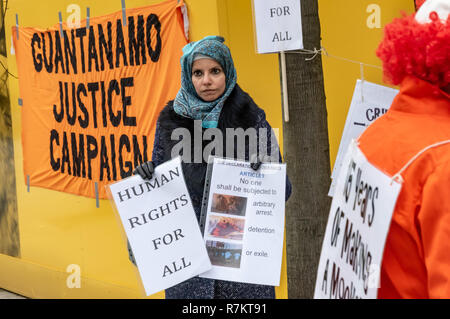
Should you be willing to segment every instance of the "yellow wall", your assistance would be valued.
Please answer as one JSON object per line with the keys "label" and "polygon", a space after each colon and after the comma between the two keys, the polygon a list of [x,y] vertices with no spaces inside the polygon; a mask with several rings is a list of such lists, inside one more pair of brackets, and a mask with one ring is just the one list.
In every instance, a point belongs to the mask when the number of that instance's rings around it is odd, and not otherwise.
{"label": "yellow wall", "polygon": [[[319,13],[321,24],[322,45],[330,55],[378,66],[381,68],[368,67],[364,66],[364,80],[382,85],[386,85],[382,80],[381,61],[376,57],[375,52],[382,38],[384,26],[396,17],[401,17],[400,12],[404,11],[409,14],[414,11],[414,0],[346,0],[342,1],[328,0],[319,0]],[[332,57],[323,56],[323,67],[328,116],[328,125],[330,149],[330,162],[332,168],[334,164],[356,81],[360,76],[360,65]],[[374,4],[380,7],[381,28],[369,28],[366,23],[372,12],[367,13],[367,7]]]}
{"label": "yellow wall", "polygon": [[[35,298],[51,297],[118,298],[133,298],[142,296],[133,267],[128,260],[126,250],[110,205],[107,201],[100,201],[100,208],[96,208],[94,200],[34,187],[29,194],[23,182],[20,108],[17,103],[18,95],[18,80],[10,77],[9,81],[12,115],[15,166],[21,249],[21,259],[0,254],[0,287],[4,288]],[[250,0],[187,0],[191,25],[191,40],[195,41],[207,35],[214,34],[223,35],[232,52],[238,72],[238,82],[266,112],[270,123],[282,133],[282,123],[278,60],[277,54],[259,55],[254,54],[254,46]],[[409,13],[413,10],[413,0],[347,0],[343,1],[319,0],[319,8],[323,46],[331,55],[380,66],[374,51],[382,37],[382,28],[403,10]],[[360,65],[323,55],[323,64],[328,116],[331,166],[334,163],[356,79],[360,77]],[[53,0],[44,0],[37,2],[22,0],[9,0],[6,27],[7,48],[9,53],[11,42],[11,26],[15,24],[15,13],[19,14],[20,26],[48,27],[58,22],[58,12],[62,11],[64,21],[69,14],[65,11],[68,5],[74,3],[80,5],[82,18],[86,16],[86,6],[90,7],[91,17],[121,10],[121,1]],[[66,269],[69,264],[77,264],[81,266],[82,289],[69,289],[66,285],[67,274]],[[381,10],[381,28],[368,29],[366,22],[370,14],[365,11],[370,4],[378,4]],[[367,81],[383,84],[381,69],[364,67],[364,76]],[[283,261],[282,282],[276,293],[279,298],[287,298],[286,267]],[[127,7],[135,7],[160,2],[159,0],[126,0]],[[8,56],[8,66],[11,73],[17,74],[15,56]],[[163,292],[151,297],[162,298]]]}
{"label": "yellow wall", "polygon": [[[100,201],[100,208],[96,208],[95,200],[40,188],[32,187],[29,193],[23,182],[21,131],[21,108],[18,104],[18,80],[10,77],[9,81],[14,145],[15,170],[20,234],[21,258],[14,258],[0,254],[0,287],[34,298],[138,298],[142,296],[133,265],[128,261],[128,255],[110,204],[107,200]],[[238,83],[249,92],[258,104],[265,109],[270,123],[282,133],[280,87],[278,72],[278,60],[276,55],[255,55],[254,50],[250,1],[234,0],[186,0],[189,9],[191,40],[195,41],[207,35],[218,34],[225,36],[232,52],[238,72]],[[86,18],[86,7],[90,6],[90,16],[104,15],[121,10],[121,1],[55,0],[30,1],[26,0],[9,0],[6,21],[6,35],[8,55],[8,69],[13,74],[17,74],[17,67],[15,57],[10,55],[11,37],[11,26],[15,25],[15,14],[19,13],[19,26],[48,27],[58,23],[58,11],[62,12],[64,22],[70,14],[65,11],[69,4],[78,4],[81,8],[81,19]],[[65,270],[73,263],[81,267],[81,288],[68,289],[66,283],[69,274]],[[287,297],[286,268],[283,262],[282,284],[277,290],[277,297],[282,298]],[[161,2],[157,0],[127,0],[126,5],[130,8]],[[164,298],[164,293],[158,293],[152,298]]]}

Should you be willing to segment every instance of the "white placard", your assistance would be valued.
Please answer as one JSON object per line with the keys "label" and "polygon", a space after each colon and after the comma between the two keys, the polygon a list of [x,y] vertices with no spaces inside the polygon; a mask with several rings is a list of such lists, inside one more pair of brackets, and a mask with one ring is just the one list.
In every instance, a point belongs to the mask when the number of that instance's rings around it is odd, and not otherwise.
{"label": "white placard", "polygon": [[374,121],[389,109],[395,96],[398,94],[398,90],[365,81],[357,80],[349,110],[347,116],[340,144],[331,177],[332,180],[329,191],[329,196],[333,196],[336,183],[336,178],[342,165],[342,159],[352,139],[357,139],[364,130]]}
{"label": "white placard", "polygon": [[155,293],[175,285],[210,269],[211,265],[209,260],[201,233],[184,179],[181,166],[181,161],[179,157],[157,167],[151,180],[145,181],[138,175],[130,177],[113,184],[109,185],[110,191],[134,255],[141,279],[147,295]]}
{"label": "white placard", "polygon": [[257,49],[257,53],[271,53],[292,50],[303,49],[303,43],[301,17],[300,1],[296,0],[253,0],[254,18],[256,35]]}
{"label": "white placard", "polygon": [[314,298],[367,298],[373,299],[377,297],[380,271],[384,247],[392,216],[399,193],[401,189],[401,185],[369,163],[353,139],[350,144],[343,160],[342,168],[337,179],[336,191],[333,198],[323,243],[321,255],[317,274]]}
{"label": "white placard", "polygon": [[286,169],[285,164],[278,164],[272,163],[262,164],[259,170],[255,171],[251,169],[249,163],[233,160],[214,158],[208,198],[207,212],[204,233],[204,239],[213,268],[199,277],[266,285],[279,286],[280,282],[284,228]]}

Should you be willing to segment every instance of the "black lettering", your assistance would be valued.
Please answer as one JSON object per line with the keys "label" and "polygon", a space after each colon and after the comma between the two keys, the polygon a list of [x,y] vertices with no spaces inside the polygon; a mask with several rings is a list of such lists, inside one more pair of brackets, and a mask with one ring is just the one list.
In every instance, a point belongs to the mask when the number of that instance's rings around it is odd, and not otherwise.
{"label": "black lettering", "polygon": [[88,59],[88,71],[91,72],[92,68],[92,60],[94,60],[95,64],[95,69],[98,73],[99,70],[97,50],[95,44],[95,36],[93,28],[93,26],[90,26],[89,30]]}
{"label": "black lettering", "polygon": [[[370,251],[367,250],[367,272],[369,273],[368,276],[370,277],[369,269],[370,269],[372,258]],[[367,296],[368,286],[369,281],[365,281],[364,287],[364,291]]]}
{"label": "black lettering", "polygon": [[[173,170],[169,170],[169,175],[171,180],[175,179],[174,178],[174,176],[175,176],[179,177],[179,171],[178,166],[175,171]],[[145,152],[144,153],[145,155]]]}
{"label": "black lettering", "polygon": [[91,161],[97,156],[98,152],[98,146],[97,141],[94,137],[90,135],[86,135],[87,146],[87,150],[88,170],[88,177],[91,181],[92,179],[92,166]]}
{"label": "black lettering", "polygon": [[360,194],[362,190],[363,183],[361,180],[361,176],[362,172],[360,168],[358,168],[357,173],[355,188],[355,198],[353,208],[354,211],[356,207],[356,203],[358,203],[359,206],[360,204]]}
{"label": "black lettering", "polygon": [[[152,221],[158,219],[160,217],[158,211],[157,213],[157,209],[152,209],[148,214],[149,219]],[[155,214],[152,214],[153,213]]]}
{"label": "black lettering", "polygon": [[350,196],[352,184],[353,176],[352,172],[354,171],[356,164],[352,161],[351,161],[348,167],[347,175],[345,181],[344,191],[343,195],[345,196],[345,202],[347,203]]}
{"label": "black lettering", "polygon": [[96,91],[100,90],[99,89],[99,87],[98,82],[90,82],[92,83],[88,83],[88,91],[91,92],[92,100],[92,104],[93,118],[94,128],[97,128],[97,114],[96,95]]}
{"label": "black lettering", "polygon": [[82,176],[84,179],[86,176],[85,161],[84,140],[84,136],[83,134],[79,134],[79,139],[78,148],[77,145],[76,134],[72,132],[71,135],[72,160],[73,170],[73,176],[77,176],[78,177]]}
{"label": "black lettering", "polygon": [[[120,174],[122,179],[131,175],[132,171],[132,163],[129,161],[123,162],[123,156],[122,152],[124,145],[129,153],[130,151],[130,142],[127,135],[121,135],[119,142],[119,162]],[[127,170],[123,169],[127,167]]]}
{"label": "black lettering", "polygon": [[327,260],[324,273],[322,284],[321,290],[326,293],[327,284],[328,276],[329,259],[327,259]]}
{"label": "black lettering", "polygon": [[273,36],[272,42],[276,42],[280,41],[278,34],[279,33],[275,33],[274,38]]}
{"label": "black lettering", "polygon": [[[68,124],[73,126],[75,124],[76,120],[76,95],[75,84],[76,83],[72,82],[72,107],[73,111],[71,116],[69,110],[70,107],[70,105],[68,102],[68,96],[66,95],[66,107],[67,120]],[[69,93],[66,90],[66,94]],[[64,84],[67,85],[67,83]]]}
{"label": "black lettering", "polygon": [[51,166],[54,171],[58,171],[60,167],[60,160],[59,156],[57,161],[55,161],[54,157],[54,153],[53,142],[55,142],[58,146],[60,145],[59,140],[59,136],[58,132],[54,129],[50,131],[50,162]]}
{"label": "black lettering", "polygon": [[120,94],[120,90],[118,82],[115,79],[110,82],[108,90],[108,101],[109,115],[111,123],[114,127],[116,127],[120,124],[121,118],[121,113],[119,110],[115,116],[112,107],[112,94],[113,90],[118,96]]}
{"label": "black lettering", "polygon": [[51,73],[53,69],[53,43],[52,39],[51,32],[45,32],[48,34],[49,42],[49,48],[50,52],[48,60],[46,54],[45,34],[43,33],[41,33],[44,62],[45,67],[48,73]]}
{"label": "black lettering", "polygon": [[61,169],[61,173],[64,173],[65,171],[65,165],[67,162],[67,171],[70,176],[71,172],[70,160],[68,144],[67,135],[65,131],[63,134],[62,154]]}
{"label": "black lettering", "polygon": [[61,41],[59,31],[55,31],[55,73],[58,73],[58,65],[60,64],[62,72],[63,73],[65,73],[64,65],[63,56],[61,45]]}
{"label": "black lettering", "polygon": [[173,200],[169,202],[175,206],[175,210],[179,209],[178,208],[177,202],[179,199],[180,198],[176,198]]}
{"label": "black lettering", "polygon": [[145,214],[141,214],[141,215],[143,219],[145,225],[147,222],[148,222],[146,218]]}
{"label": "black lettering", "polygon": [[[68,83],[66,82],[64,82],[64,89],[65,97],[64,95],[65,106],[66,112],[68,112],[69,104],[69,98],[68,87]],[[68,117],[68,114],[67,115]]]}
{"label": "black lettering", "polygon": [[169,182],[169,181],[165,175],[163,173],[161,176],[161,186]]}
{"label": "black lettering", "polygon": [[[127,188],[125,191],[125,195],[128,197],[127,200],[131,199],[131,197],[129,193],[129,191]],[[119,195],[120,199],[121,202],[125,201],[124,200],[121,192],[116,193]],[[133,217],[136,218],[138,217]]]}
{"label": "black lettering", "polygon": [[188,195],[184,194],[180,196],[180,200],[183,202],[181,206],[183,207],[184,206],[188,204],[188,199],[187,201],[186,196]]}
{"label": "black lettering", "polygon": [[133,77],[130,77],[126,78],[122,78],[121,81],[121,94],[122,98],[123,118],[123,125],[126,126],[136,126],[136,117],[128,117],[127,114],[127,106],[131,105],[131,96],[126,96],[125,89],[127,87],[133,87],[134,85],[134,79]]}
{"label": "black lettering", "polygon": [[366,183],[364,186],[363,190],[365,194],[365,195],[363,198],[360,211],[360,215],[363,221],[364,224],[365,222],[367,212],[367,208],[369,204],[369,200],[372,196],[372,187]]}
{"label": "black lettering", "polygon": [[82,113],[84,114],[84,119],[81,118],[81,116],[78,116],[78,120],[81,127],[82,128],[87,128],[89,124],[89,113],[81,99],[80,93],[83,93],[84,96],[87,97],[87,93],[85,85],[81,82],[78,86],[77,91],[77,98],[78,104]]}
{"label": "black lettering", "polygon": [[[155,178],[155,179],[149,181],[145,181],[146,187],[147,185],[147,189],[148,193],[151,189],[159,188],[160,187],[159,180]],[[153,181],[153,185],[152,183]]]}
{"label": "black lettering", "polygon": [[165,216],[166,214],[170,214],[171,212],[170,208],[169,203],[166,203],[165,206],[165,208],[162,206],[159,207],[161,214],[161,216]]}
{"label": "black lettering", "polygon": [[367,109],[366,113],[366,117],[369,121],[373,121],[375,118],[372,113],[373,113],[373,110],[369,108],[370,109]]}
{"label": "black lettering", "polygon": [[284,8],[284,15],[290,15],[289,8],[290,10],[289,6],[284,6],[283,10]]}
{"label": "black lettering", "polygon": [[276,12],[276,8],[270,8],[270,17],[273,18],[273,17]]}
{"label": "black lettering", "polygon": [[76,30],[76,35],[79,39],[81,55],[81,61],[82,69],[82,73],[85,73],[85,63],[84,48],[84,44],[83,37],[87,36],[86,35],[86,28],[80,28]]}
{"label": "black lettering", "polygon": [[376,187],[373,192],[372,197],[372,215],[371,213],[368,217],[368,226],[370,227],[372,224],[374,219],[375,213],[375,199],[378,199],[378,195],[379,191],[378,187]]}
{"label": "black lettering", "polygon": [[107,118],[106,103],[105,92],[105,88],[104,81],[102,81],[100,82],[101,88],[101,99],[102,115],[103,127],[107,127]]}
{"label": "black lettering", "polygon": [[[135,224],[140,225],[138,226],[142,225],[139,223],[139,218],[137,217],[133,217],[129,219],[130,225],[133,230]],[[127,191],[128,193],[128,190]]]}
{"label": "black lettering", "polygon": [[110,168],[109,164],[109,160],[106,146],[105,137],[103,136],[101,136],[101,143],[100,162],[100,181],[104,180],[103,179],[104,173],[104,168],[105,170],[106,168],[108,181],[112,180],[111,179]]}
{"label": "black lettering", "polygon": [[112,35],[111,37],[112,32],[111,28],[112,24],[111,22],[108,22],[107,26],[108,38],[108,42],[105,41],[105,35],[104,35],[102,26],[98,23],[99,45],[100,57],[101,67],[102,72],[105,68],[104,65],[103,50],[105,50],[106,57],[109,64],[109,68],[113,70],[113,64],[112,43]]}
{"label": "black lettering", "polygon": [[142,15],[138,15],[137,36],[137,40],[136,42],[135,32],[134,17],[132,16],[128,17],[128,26],[129,48],[129,57],[130,65],[134,66],[134,60],[136,60],[136,65],[140,65],[140,52],[142,57],[142,64],[146,64],[146,49],[145,44],[144,23],[144,19]]}
{"label": "black lettering", "polygon": [[116,162],[115,139],[113,134],[110,135],[111,153],[111,159],[113,175],[113,180],[117,180],[117,173]]}
{"label": "black lettering", "polygon": [[[151,14],[147,17],[146,32],[147,44],[148,50],[150,57],[153,62],[157,62],[158,61],[160,56],[162,43],[160,34],[161,32],[161,24],[159,20],[157,15],[153,14]],[[153,25],[156,31],[156,44],[155,49],[152,48],[151,39],[151,32]]]}
{"label": "black lettering", "polygon": [[375,112],[374,117],[377,118],[380,116],[380,109],[379,108],[375,108],[374,112],[374,114]]}
{"label": "black lettering", "polygon": [[66,31],[64,31],[64,46],[65,50],[66,68],[66,73],[70,75],[69,60],[71,64],[74,74],[77,74],[77,65],[76,52],[74,31],[72,28],[71,33],[72,44],[72,48],[71,50],[68,37]]}
{"label": "black lettering", "polygon": [[331,277],[330,292],[330,296],[335,296],[337,299],[339,282],[340,274],[340,268],[333,262],[332,272]]}
{"label": "black lettering", "polygon": [[[350,242],[350,240],[352,236],[353,230],[352,231],[353,225],[348,219],[346,219],[345,232],[344,230],[341,252],[341,259],[343,256],[344,252],[347,252],[349,248]],[[350,224],[350,229],[349,227]]]}
{"label": "black lettering", "polygon": [[123,61],[124,66],[128,66],[128,62],[127,62],[125,46],[123,33],[122,26],[122,21],[121,19],[117,19],[116,28],[116,67],[120,67],[120,55],[122,55]]}
{"label": "black lettering", "polygon": [[338,236],[340,232],[340,223],[341,219],[344,215],[344,212],[342,212],[339,206],[336,211],[335,216],[333,222],[331,238],[331,246],[332,246],[336,247],[338,240]]}
{"label": "black lettering", "polygon": [[175,241],[179,240],[179,237],[183,238],[186,237],[182,234],[182,230],[180,229],[176,229],[174,232],[175,237]]}
{"label": "black lettering", "polygon": [[57,122],[61,122],[64,116],[64,99],[63,88],[63,84],[60,80],[59,82],[60,100],[60,104],[61,106],[59,114],[58,112],[57,114],[56,107],[57,109],[56,105],[53,105],[53,111],[54,117]]}
{"label": "black lettering", "polygon": [[170,275],[173,273],[167,265],[165,265],[164,268],[163,276],[161,277],[164,277],[168,274],[167,273]]}
{"label": "black lettering", "polygon": [[139,196],[143,194],[144,192],[143,184],[139,184],[140,188],[140,193],[137,193],[135,189],[135,186],[132,187],[133,192],[135,196]]}
{"label": "black lettering", "polygon": [[39,49],[41,48],[40,41],[40,39],[37,33],[34,33],[32,39],[31,43],[32,53],[34,65],[36,71],[39,72],[42,70],[43,65],[42,60],[42,56],[40,53],[36,55],[35,44],[37,43]]}
{"label": "black lettering", "polygon": [[142,164],[143,163],[148,161],[147,152],[147,138],[146,136],[142,136],[143,142],[143,157],[141,153],[138,141],[136,134],[135,136],[134,134],[132,138],[133,142],[134,164],[134,168]]}

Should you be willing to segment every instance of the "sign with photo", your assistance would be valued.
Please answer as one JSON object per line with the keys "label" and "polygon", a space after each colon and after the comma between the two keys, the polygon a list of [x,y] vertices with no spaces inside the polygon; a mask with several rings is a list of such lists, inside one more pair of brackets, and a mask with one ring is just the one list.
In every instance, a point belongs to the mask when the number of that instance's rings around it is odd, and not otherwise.
{"label": "sign with photo", "polygon": [[352,139],[357,139],[366,128],[374,121],[387,112],[391,105],[395,96],[398,94],[398,90],[365,81],[357,80],[344,128],[340,144],[331,177],[332,181],[329,191],[329,197],[333,196],[336,183],[336,179],[342,166],[342,159]]}
{"label": "sign with photo", "polygon": [[283,242],[284,234],[286,168],[285,164],[263,163],[258,171],[252,170],[248,162],[217,158],[211,158],[208,170],[202,216],[204,239],[213,268],[199,277],[266,285],[279,286],[280,280]]}
{"label": "sign with photo", "polygon": [[109,185],[110,193],[134,255],[141,279],[147,295],[153,294],[182,282],[210,269],[211,265],[183,176],[180,157],[179,157],[156,167],[152,180],[145,181],[138,175],[133,176],[116,183]]}
{"label": "sign with photo", "polygon": [[335,193],[332,202],[323,242],[317,275],[314,298],[337,299],[373,299],[377,297],[380,271],[384,247],[396,202],[401,189],[401,184],[385,174],[368,162],[354,140],[350,144],[343,160],[343,165],[338,177]]}

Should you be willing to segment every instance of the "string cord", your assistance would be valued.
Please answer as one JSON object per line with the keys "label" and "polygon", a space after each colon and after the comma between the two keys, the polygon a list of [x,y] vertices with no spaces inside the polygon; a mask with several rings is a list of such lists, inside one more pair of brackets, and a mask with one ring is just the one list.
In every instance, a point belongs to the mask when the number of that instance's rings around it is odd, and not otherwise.
{"label": "string cord", "polygon": [[301,49],[297,51],[285,51],[286,54],[311,54],[314,56],[307,58],[305,58],[306,61],[310,61],[314,59],[320,54],[329,57],[341,60],[348,62],[366,66],[371,67],[382,70],[382,67],[376,65],[365,63],[358,61],[338,56],[330,54],[327,51],[324,47],[319,48],[321,49],[314,48],[314,50],[305,49]]}
{"label": "string cord", "polygon": [[403,179],[401,175],[414,161],[424,153],[430,149],[433,148],[441,146],[446,144],[450,144],[450,140],[446,140],[428,146],[423,149],[419,152],[404,165],[392,178],[391,182],[395,180],[396,181],[400,183],[403,183]]}

